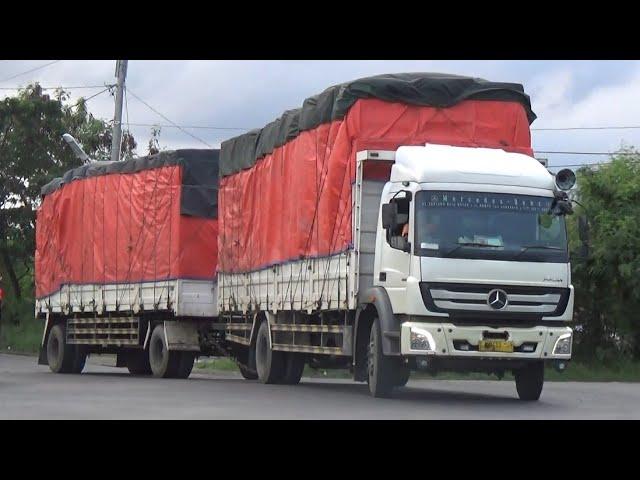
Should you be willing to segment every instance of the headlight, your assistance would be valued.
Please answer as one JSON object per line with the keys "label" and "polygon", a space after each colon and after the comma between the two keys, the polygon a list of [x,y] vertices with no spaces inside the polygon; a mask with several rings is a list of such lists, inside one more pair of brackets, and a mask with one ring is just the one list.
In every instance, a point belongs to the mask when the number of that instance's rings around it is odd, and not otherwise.
{"label": "headlight", "polygon": [[435,342],[430,332],[416,327],[411,327],[410,334],[410,346],[411,350],[431,351],[435,351]]}
{"label": "headlight", "polygon": [[558,354],[567,355],[571,354],[572,334],[568,333],[562,335],[558,338],[556,342],[553,350],[553,354]]}

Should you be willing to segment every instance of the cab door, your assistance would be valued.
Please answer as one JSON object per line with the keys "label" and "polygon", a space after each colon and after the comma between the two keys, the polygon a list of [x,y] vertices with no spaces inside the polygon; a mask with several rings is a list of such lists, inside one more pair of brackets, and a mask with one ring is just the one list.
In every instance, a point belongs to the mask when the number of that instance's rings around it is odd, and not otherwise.
{"label": "cab door", "polygon": [[394,312],[402,313],[406,295],[407,279],[410,274],[411,262],[411,240],[413,236],[412,193],[408,191],[401,191],[389,194],[389,200],[381,206],[381,229],[377,244],[377,258],[374,283],[385,288],[391,301]]}

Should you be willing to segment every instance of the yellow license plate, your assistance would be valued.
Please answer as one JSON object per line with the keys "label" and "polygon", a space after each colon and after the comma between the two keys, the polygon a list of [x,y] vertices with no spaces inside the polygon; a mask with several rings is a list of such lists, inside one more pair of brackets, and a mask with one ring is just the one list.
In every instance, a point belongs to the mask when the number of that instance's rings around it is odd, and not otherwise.
{"label": "yellow license plate", "polygon": [[511,353],[514,351],[514,347],[513,342],[509,341],[501,340],[481,340],[479,343],[479,351],[484,352],[500,352]]}

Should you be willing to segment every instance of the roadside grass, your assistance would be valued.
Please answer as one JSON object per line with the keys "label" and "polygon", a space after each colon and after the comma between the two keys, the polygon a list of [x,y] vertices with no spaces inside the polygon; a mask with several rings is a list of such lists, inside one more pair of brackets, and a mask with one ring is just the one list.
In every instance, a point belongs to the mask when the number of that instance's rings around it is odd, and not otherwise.
{"label": "roadside grass", "polygon": [[24,318],[17,324],[11,322],[3,321],[0,325],[0,351],[19,353],[27,353],[29,354],[38,353],[43,332],[44,321],[33,318]]}
{"label": "roadside grass", "polygon": [[[545,375],[546,381],[611,382],[640,382],[640,362],[625,361],[613,366],[593,365],[571,361],[565,372],[560,373],[551,367],[546,369]],[[427,373],[412,372],[411,379],[442,380],[498,380],[498,376],[479,373],[469,373],[443,372],[434,376]],[[232,359],[226,358],[201,358],[196,365],[196,371],[207,372],[238,372],[238,367]],[[303,376],[309,378],[317,378],[350,379],[352,374],[345,370],[316,370],[306,366]],[[503,381],[514,381],[513,375],[509,372],[504,374]]]}

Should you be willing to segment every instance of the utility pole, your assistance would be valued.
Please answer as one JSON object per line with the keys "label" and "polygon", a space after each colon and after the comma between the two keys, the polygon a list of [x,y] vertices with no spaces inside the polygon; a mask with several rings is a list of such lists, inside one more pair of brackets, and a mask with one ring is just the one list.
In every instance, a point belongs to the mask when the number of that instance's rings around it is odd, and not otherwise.
{"label": "utility pole", "polygon": [[114,121],[112,135],[112,142],[111,161],[120,161],[120,150],[122,135],[121,120],[122,122],[123,96],[128,60],[117,60],[115,75],[117,79],[116,89],[115,106]]}

